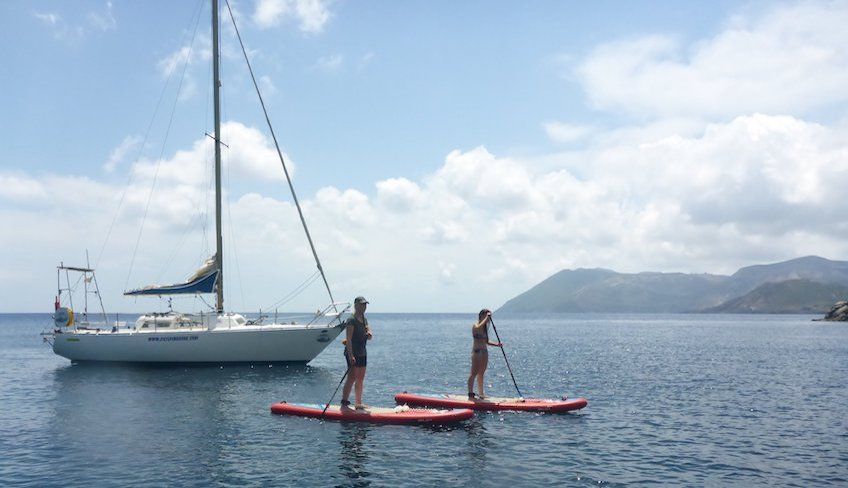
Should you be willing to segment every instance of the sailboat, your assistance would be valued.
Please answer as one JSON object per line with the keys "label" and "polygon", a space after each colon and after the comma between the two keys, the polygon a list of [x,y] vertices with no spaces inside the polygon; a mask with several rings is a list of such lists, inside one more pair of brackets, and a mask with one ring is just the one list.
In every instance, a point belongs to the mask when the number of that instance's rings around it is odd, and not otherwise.
{"label": "sailboat", "polygon": [[[341,318],[350,307],[349,303],[335,302],[319,259],[254,75],[234,19],[233,24],[277,150],[283,170],[316,264],[331,302],[301,323],[265,323],[266,316],[253,319],[224,310],[221,167],[221,152],[218,0],[212,0],[212,39],[216,222],[216,253],[184,282],[163,286],[149,286],[124,292],[129,296],[158,296],[216,294],[215,307],[208,312],[182,313],[169,308],[168,312],[143,314],[133,323],[109,321],[101,300],[94,269],[90,266],[80,267],[60,265],[57,269],[57,287],[52,328],[45,336],[55,353],[74,362],[193,363],[225,363],[284,362],[307,363],[322,352],[342,331]],[[80,281],[84,288],[83,310],[75,315],[73,308],[73,294]],[[100,308],[99,320],[90,320],[88,308],[89,295],[98,297]],[[72,286],[71,273],[79,274],[80,278]]]}

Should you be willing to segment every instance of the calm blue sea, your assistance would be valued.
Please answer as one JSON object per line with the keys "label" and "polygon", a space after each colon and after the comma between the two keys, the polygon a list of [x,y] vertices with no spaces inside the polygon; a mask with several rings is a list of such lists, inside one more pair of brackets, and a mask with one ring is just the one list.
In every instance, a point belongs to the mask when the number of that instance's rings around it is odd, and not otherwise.
{"label": "calm blue sea", "polygon": [[[584,411],[562,415],[526,414],[483,414],[459,427],[437,428],[343,424],[270,415],[268,406],[275,401],[323,402],[335,388],[345,368],[338,341],[308,366],[257,365],[191,368],[73,365],[52,353],[38,335],[50,316],[0,314],[0,485],[59,486],[154,485],[399,486],[608,485],[812,486],[848,484],[848,324],[810,322],[810,316],[592,315],[496,316],[496,323],[524,396],[586,396],[590,403]],[[471,314],[370,314],[375,336],[370,344],[365,399],[371,405],[390,405],[395,392],[463,392],[469,364]],[[514,392],[501,356],[492,350],[488,381],[490,394],[510,395]]]}

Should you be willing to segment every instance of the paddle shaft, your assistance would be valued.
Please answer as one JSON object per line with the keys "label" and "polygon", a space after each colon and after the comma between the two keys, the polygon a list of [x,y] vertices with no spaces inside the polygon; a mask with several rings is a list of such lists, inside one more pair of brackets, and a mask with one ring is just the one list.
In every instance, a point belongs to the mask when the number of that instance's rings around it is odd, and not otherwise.
{"label": "paddle shaft", "polygon": [[496,335],[498,341],[501,345],[499,346],[501,350],[506,364],[514,385],[518,393],[519,397],[523,398],[523,397],[518,386],[504,350],[503,346],[493,319],[492,320],[490,316],[489,320],[492,325],[494,331]]}
{"label": "paddle shaft", "polygon": [[350,367],[348,366],[342,378],[330,399],[326,404],[319,418],[323,418],[324,415],[338,391],[338,390],[346,379],[346,377],[350,371]]}

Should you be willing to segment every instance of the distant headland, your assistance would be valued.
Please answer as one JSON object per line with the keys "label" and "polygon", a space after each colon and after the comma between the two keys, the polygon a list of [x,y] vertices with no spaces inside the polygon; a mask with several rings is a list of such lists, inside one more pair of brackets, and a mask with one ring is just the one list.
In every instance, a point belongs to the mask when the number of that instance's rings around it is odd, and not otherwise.
{"label": "distant headland", "polygon": [[777,263],[744,267],[730,275],[646,272],[636,273],[620,273],[606,269],[588,269],[562,270],[523,293],[507,301],[498,312],[576,312],[655,313],[699,312],[708,313],[824,313],[831,309],[835,302],[848,299],[848,261],[835,261],[816,256],[808,256]]}

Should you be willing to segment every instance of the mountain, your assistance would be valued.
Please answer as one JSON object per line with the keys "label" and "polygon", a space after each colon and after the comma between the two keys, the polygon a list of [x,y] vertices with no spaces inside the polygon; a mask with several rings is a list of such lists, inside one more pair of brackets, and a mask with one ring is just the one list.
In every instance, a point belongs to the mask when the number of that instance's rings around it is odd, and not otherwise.
{"label": "mountain", "polygon": [[718,306],[701,310],[707,313],[825,313],[838,301],[848,297],[848,286],[835,284],[824,284],[805,279],[794,279],[785,281],[764,283],[745,295],[730,300]]}
{"label": "mountain", "polygon": [[625,274],[603,269],[578,269],[561,271],[504,304],[498,311],[514,312],[661,312],[694,310],[720,304],[727,298],[723,290],[728,277],[707,274],[697,275],[678,273],[663,273],[647,272],[635,274]]}
{"label": "mountain", "polygon": [[[585,288],[618,275],[615,271],[603,269],[579,269],[560,271],[524,293],[506,303],[501,309],[502,310],[513,302],[515,309],[509,311],[522,312],[528,312],[541,310],[550,311],[556,311],[560,308],[569,308],[560,302],[561,299],[568,300]],[[580,311],[579,307],[573,306]]]}
{"label": "mountain", "polygon": [[[730,275],[642,272],[633,274],[621,273],[606,269],[581,269],[560,271],[523,293],[507,301],[498,311],[505,312],[622,312],[653,313],[697,311],[716,308],[748,293],[767,283],[779,283],[791,280],[804,281],[773,296],[775,301],[782,296],[787,307],[792,305],[789,293],[793,290],[813,301],[794,303],[795,311],[802,312],[819,305],[814,297],[822,290],[801,293],[801,289],[813,287],[812,283],[848,285],[848,262],[827,260],[813,255],[774,264],[747,266]],[[773,306],[785,310],[780,304],[768,302]]]}
{"label": "mountain", "polygon": [[764,283],[803,279],[819,283],[825,283],[848,284],[848,261],[834,261],[816,256],[807,256],[774,264],[749,266],[740,269],[731,276],[732,283],[731,288],[736,294],[746,293]]}

